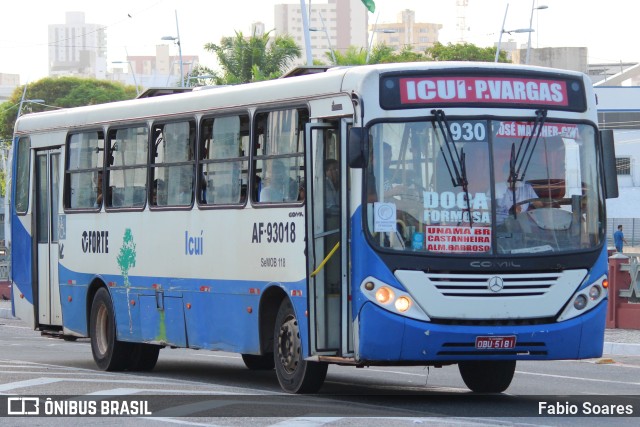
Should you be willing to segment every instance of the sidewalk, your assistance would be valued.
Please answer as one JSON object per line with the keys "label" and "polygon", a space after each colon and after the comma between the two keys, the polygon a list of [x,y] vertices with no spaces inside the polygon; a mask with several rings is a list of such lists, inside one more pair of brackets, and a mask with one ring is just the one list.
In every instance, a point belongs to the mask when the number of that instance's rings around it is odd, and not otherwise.
{"label": "sidewalk", "polygon": [[[640,330],[616,329],[606,329],[605,334],[605,341],[603,349],[603,354],[608,355],[617,355],[640,356]],[[13,317],[11,313],[11,305],[10,301],[6,301],[0,300],[0,319],[12,319]]]}

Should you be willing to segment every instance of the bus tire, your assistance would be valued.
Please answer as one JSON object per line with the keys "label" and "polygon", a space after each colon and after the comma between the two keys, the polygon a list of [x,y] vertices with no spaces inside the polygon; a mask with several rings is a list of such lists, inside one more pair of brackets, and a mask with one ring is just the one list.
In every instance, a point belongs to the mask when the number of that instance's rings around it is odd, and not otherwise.
{"label": "bus tire", "polygon": [[128,363],[128,369],[132,371],[152,371],[157,362],[161,346],[150,344],[139,343],[137,344],[132,344],[133,348]]}
{"label": "bus tire", "polygon": [[99,369],[107,371],[120,371],[126,369],[128,364],[128,360],[131,353],[131,344],[116,340],[116,329],[113,305],[108,291],[104,288],[100,288],[96,293],[92,303],[90,317],[90,325],[91,347],[94,360]]}
{"label": "bus tire", "polygon": [[253,370],[270,370],[274,369],[275,365],[274,357],[273,353],[267,353],[263,355],[242,354],[242,358],[245,365],[248,369]]}
{"label": "bus tire", "polygon": [[314,393],[318,391],[324,382],[328,367],[326,363],[305,361],[302,354],[302,344],[299,329],[299,325],[291,302],[286,298],[281,304],[276,319],[274,333],[274,359],[277,378],[283,390],[290,393]]}
{"label": "bus tire", "polygon": [[514,375],[516,365],[516,361],[467,361],[458,363],[459,370],[463,380],[467,387],[474,392],[483,393],[500,393],[506,390],[510,385]]}

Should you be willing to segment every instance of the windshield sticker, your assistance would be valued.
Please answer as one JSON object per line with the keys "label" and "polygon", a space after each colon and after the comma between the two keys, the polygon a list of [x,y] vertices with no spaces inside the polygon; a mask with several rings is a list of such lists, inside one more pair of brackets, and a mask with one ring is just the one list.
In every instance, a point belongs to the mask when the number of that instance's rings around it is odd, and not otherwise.
{"label": "windshield sticker", "polygon": [[[512,138],[531,137],[534,127],[534,123],[528,122],[504,121],[506,122],[501,122],[496,137],[507,138]],[[578,127],[577,125],[567,124],[555,124],[545,123],[542,127],[540,134],[541,137],[551,137],[558,136],[577,140],[579,136]]]}
{"label": "windshield sticker", "polygon": [[427,191],[423,193],[424,195],[424,221],[429,223],[450,222],[462,222],[487,223],[491,222],[488,199],[486,194],[482,192],[473,194],[469,194],[469,204],[467,204],[465,191],[456,193],[449,191],[445,191],[441,193]]}
{"label": "windshield sticker", "polygon": [[374,202],[374,232],[396,232],[396,206],[394,203],[390,203]]}
{"label": "windshield sticker", "polygon": [[491,249],[491,227],[445,226],[437,226],[427,225],[425,228],[425,243],[427,251],[439,252],[458,253],[467,252],[480,253],[489,252]]}

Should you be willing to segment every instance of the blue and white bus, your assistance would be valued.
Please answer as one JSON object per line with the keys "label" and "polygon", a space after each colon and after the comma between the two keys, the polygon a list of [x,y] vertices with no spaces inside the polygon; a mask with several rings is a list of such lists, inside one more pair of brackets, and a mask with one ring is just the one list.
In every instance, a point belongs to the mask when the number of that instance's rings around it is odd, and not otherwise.
{"label": "blue and white bus", "polygon": [[15,124],[11,213],[12,291],[14,314],[38,330],[54,332],[67,339],[89,336],[96,365],[102,370],[152,370],[163,346],[238,352],[249,369],[273,370],[284,391],[299,393],[318,391],[325,378],[328,364],[458,366],[465,384],[475,392],[502,392],[510,385],[517,361],[596,358],[602,354],[607,297],[606,198],[618,196],[612,137],[597,130],[596,99],[588,78],[580,73],[524,66],[471,63],[412,63],[333,69],[323,73],[23,116]]}

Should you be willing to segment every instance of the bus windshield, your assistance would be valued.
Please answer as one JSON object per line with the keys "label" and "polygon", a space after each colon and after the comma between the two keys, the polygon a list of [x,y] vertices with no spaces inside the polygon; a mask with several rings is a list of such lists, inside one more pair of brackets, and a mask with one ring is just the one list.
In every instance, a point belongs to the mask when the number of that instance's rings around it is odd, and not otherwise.
{"label": "bus windshield", "polygon": [[546,114],[540,110],[535,118],[522,120],[449,118],[436,114],[432,121],[379,123],[372,126],[370,132],[370,159],[366,176],[368,231],[374,244],[390,250],[446,254],[500,255],[511,254],[546,254],[579,250],[599,246],[603,240],[603,197],[598,178],[598,165],[595,128],[590,125],[560,122],[546,118]]}

